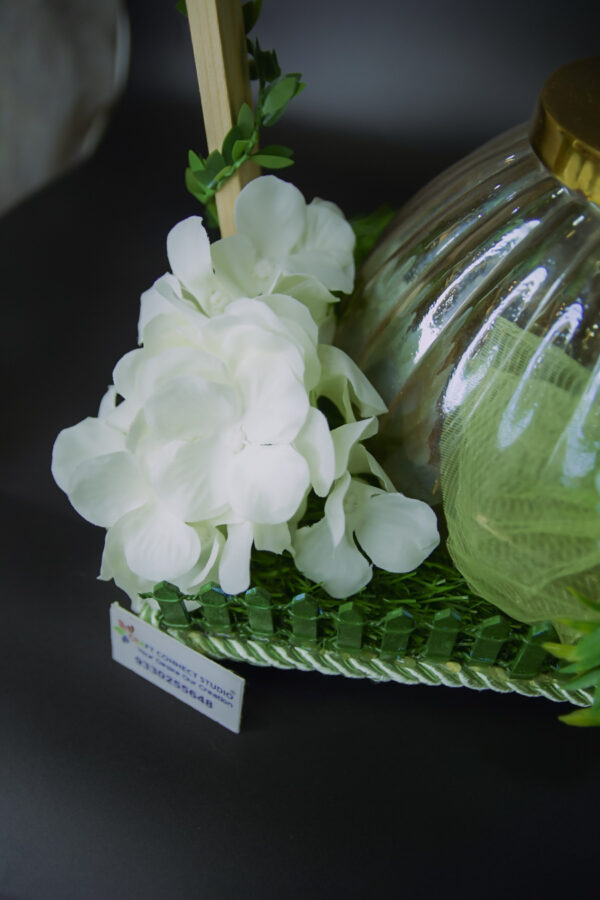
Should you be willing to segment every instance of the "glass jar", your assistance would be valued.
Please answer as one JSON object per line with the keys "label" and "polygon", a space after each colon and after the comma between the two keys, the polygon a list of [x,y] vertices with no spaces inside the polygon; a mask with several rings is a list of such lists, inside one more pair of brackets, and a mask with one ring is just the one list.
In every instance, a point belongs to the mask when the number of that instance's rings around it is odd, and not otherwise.
{"label": "glass jar", "polygon": [[447,526],[447,550],[473,590],[517,618],[529,622],[564,616],[600,620],[600,561],[600,116],[600,60],[586,60],[561,69],[546,82],[532,127],[520,126],[495,139],[435,179],[402,210],[359,273],[357,289],[340,322],[336,342],[354,358],[381,393],[389,408],[372,448],[400,491],[437,505]]}

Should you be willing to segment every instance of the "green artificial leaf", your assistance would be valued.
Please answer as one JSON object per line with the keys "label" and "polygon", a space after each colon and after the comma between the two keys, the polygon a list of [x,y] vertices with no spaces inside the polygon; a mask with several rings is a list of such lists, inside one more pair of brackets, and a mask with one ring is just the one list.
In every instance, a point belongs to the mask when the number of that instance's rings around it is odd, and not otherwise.
{"label": "green artificial leaf", "polygon": [[583,727],[587,727],[600,726],[600,708],[588,707],[589,708],[578,709],[565,715],[558,717],[560,721],[572,726]]}
{"label": "green artificial leaf", "polygon": [[252,155],[252,160],[265,168],[276,169],[280,169],[288,167],[294,164],[294,160],[278,156],[272,156],[261,153]]}
{"label": "green artificial leaf", "polygon": [[219,228],[219,221],[215,198],[214,195],[204,201],[206,216],[206,223],[207,227],[217,229]]}
{"label": "green artificial leaf", "polygon": [[262,109],[263,109],[263,124],[268,125],[272,125],[278,119],[294,96],[302,89],[300,80],[301,75],[296,73],[284,76],[274,81],[266,91]]}
{"label": "green artificial leaf", "polygon": [[265,155],[289,158],[293,157],[293,150],[285,146],[281,145],[270,145],[260,149],[259,152]]}
{"label": "green artificial leaf", "polygon": [[[215,182],[221,177],[221,173],[228,167],[221,152],[214,149],[206,159],[206,171],[209,176],[209,183]],[[199,173],[203,175],[205,173]]]}
{"label": "green artificial leaf", "polygon": [[569,690],[584,690],[593,687],[597,687],[600,683],[600,668],[595,668],[568,682],[566,686]]}
{"label": "green artificial leaf", "polygon": [[542,647],[557,658],[569,661],[575,659],[575,647],[574,645],[551,642],[542,642]]}
{"label": "green artificial leaf", "polygon": [[242,7],[245,33],[248,34],[254,27],[260,15],[262,4],[262,0],[249,0],[249,2],[244,3]]}
{"label": "green artificial leaf", "polygon": [[244,102],[241,107],[237,119],[237,126],[241,138],[247,140],[251,137],[255,127],[255,121],[254,114],[248,103]]}
{"label": "green artificial leaf", "polygon": [[186,0],[177,0],[175,7],[180,13],[186,17],[188,17],[187,7],[186,4]]}
{"label": "green artificial leaf", "polygon": [[355,255],[355,262],[358,266],[375,246],[381,235],[394,216],[395,212],[389,204],[383,204],[372,213],[364,217],[354,218],[350,222],[356,236]]}
{"label": "green artificial leaf", "polygon": [[212,176],[210,171],[206,169],[199,170],[190,169],[186,170],[190,172],[194,180],[195,184],[203,188],[207,187],[210,183],[212,179]]}
{"label": "green artificial leaf", "polygon": [[249,152],[250,146],[250,142],[246,140],[237,140],[233,146],[232,151],[232,157],[234,162],[238,162],[245,154]]}
{"label": "green artificial leaf", "polygon": [[233,162],[232,150],[235,143],[242,137],[239,129],[235,124],[229,131],[225,137],[222,144],[222,155],[226,163],[230,166]]}
{"label": "green artificial leaf", "polygon": [[185,184],[188,191],[201,202],[205,203],[209,196],[209,194],[206,189],[198,180],[198,173],[195,173],[188,167],[185,172]]}
{"label": "green artificial leaf", "polygon": [[575,654],[573,659],[584,662],[596,661],[600,665],[600,627],[593,632],[583,637],[575,646]]}
{"label": "green artificial leaf", "polygon": [[272,82],[281,75],[281,70],[278,61],[276,51],[263,51],[260,47],[258,39],[253,42],[249,39],[247,43],[249,54],[253,59],[256,75],[262,83]]}
{"label": "green artificial leaf", "polygon": [[198,171],[203,171],[205,168],[205,164],[203,160],[191,149],[188,153],[188,160],[190,168],[195,172]]}

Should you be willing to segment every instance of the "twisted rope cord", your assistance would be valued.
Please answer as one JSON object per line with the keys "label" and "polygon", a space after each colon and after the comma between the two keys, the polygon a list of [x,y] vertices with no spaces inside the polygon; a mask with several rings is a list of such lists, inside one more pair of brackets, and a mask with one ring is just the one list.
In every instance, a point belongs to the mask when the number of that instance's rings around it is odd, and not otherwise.
{"label": "twisted rope cord", "polygon": [[[226,658],[262,666],[272,666],[282,669],[314,670],[327,675],[339,674],[353,678],[365,677],[377,682],[390,681],[407,684],[419,683],[433,686],[442,684],[449,687],[466,687],[476,690],[488,689],[502,693],[515,692],[525,696],[542,696],[554,702],[569,702],[578,706],[590,706],[593,698],[587,690],[568,691],[549,675],[542,675],[532,679],[515,679],[499,666],[468,665],[454,661],[438,662],[407,657],[397,660],[386,660],[380,657],[360,657],[346,652],[303,647],[246,638],[210,635],[196,629],[185,632],[167,628],[169,634],[190,647],[215,658]],[[145,605],[139,617],[159,628],[160,618],[158,612]]]}

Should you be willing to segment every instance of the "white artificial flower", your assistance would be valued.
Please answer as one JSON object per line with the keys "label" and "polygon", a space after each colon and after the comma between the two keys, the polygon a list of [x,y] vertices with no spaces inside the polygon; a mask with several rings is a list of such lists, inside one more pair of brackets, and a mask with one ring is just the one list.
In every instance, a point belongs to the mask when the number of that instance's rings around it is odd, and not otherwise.
{"label": "white artificial flower", "polygon": [[[439,543],[436,515],[426,503],[406,497],[395,491],[390,479],[361,442],[377,432],[377,421],[373,418],[342,425],[332,432],[335,454],[335,481],[325,503],[324,518],[315,524],[301,528],[295,534],[293,542],[296,567],[311,580],[322,583],[326,591],[336,599],[350,597],[366,585],[372,578],[372,567],[363,553],[377,566],[390,572],[408,572],[420,565]],[[378,480],[382,487],[373,487],[353,475],[368,473]]]}
{"label": "white artificial flower", "polygon": [[278,280],[283,277],[302,276],[315,280],[328,290],[348,293],[353,289],[354,275],[353,256],[355,237],[351,227],[337,206],[317,198],[307,205],[301,192],[292,185],[271,175],[252,180],[239,194],[235,208],[236,234],[216,242],[210,249],[217,276],[229,285],[231,290],[247,290],[253,282],[257,294],[279,289]]}
{"label": "white artificial flower", "polygon": [[[307,306],[318,326],[327,323],[332,304],[338,300],[330,291],[351,292],[354,279],[354,232],[337,206],[317,198],[307,205],[298,188],[273,176],[263,176],[252,181],[240,192],[235,209],[237,233],[210,245],[200,217],[192,216],[174,226],[167,238],[168,256],[174,278],[179,287],[168,285],[178,296],[194,299],[207,315],[220,314],[233,299],[276,293],[292,296]],[[149,306],[157,299],[154,295],[143,304]]]}
{"label": "white artificial flower", "polygon": [[[438,542],[435,518],[428,506],[395,493],[387,476],[361,442],[377,431],[376,417],[386,409],[378,393],[345,352],[319,341],[332,333],[332,292],[352,290],[354,234],[337,207],[318,199],[307,205],[298,189],[269,175],[251,182],[239,195],[236,207],[237,234],[210,246],[201,218],[193,216],[173,227],[166,242],[171,270],[142,295],[138,331],[141,347],[126,354],[117,364],[97,416],[61,432],[54,446],[52,472],[81,516],[107,529],[100,578],[113,578],[139,608],[139,594],[168,579],[189,595],[211,579],[227,593],[237,594],[249,588],[251,549],[296,555],[297,567],[336,597],[348,596],[363,587],[372,575],[369,560],[390,571],[410,571]],[[298,529],[311,491],[326,500],[323,521]],[[316,403],[323,397],[334,403],[346,423],[332,431]],[[381,487],[373,487],[356,477],[364,472],[376,478]]]}
{"label": "white artificial flower", "polygon": [[330,595],[340,599],[350,597],[366,585],[372,578],[372,567],[363,553],[376,565],[390,572],[399,573],[409,572],[418,567],[439,543],[436,518],[431,508],[421,501],[410,499],[399,493],[386,491],[369,485],[351,476],[347,471],[336,483],[326,501],[324,518],[315,524],[297,530],[294,541],[296,567],[306,576],[316,582],[320,582]]}
{"label": "white artificial flower", "polygon": [[[53,449],[52,471],[57,484],[67,493],[74,508],[88,521],[108,529],[100,578],[113,578],[134,600],[139,592],[148,590],[159,580],[168,579],[184,590],[202,582],[208,569],[213,567],[225,538],[213,527],[190,526],[174,515],[157,497],[147,473],[144,456],[136,455],[129,450],[127,435],[107,423],[104,418],[87,418],[76,425],[63,430],[58,436]],[[106,411],[109,398],[102,401]]]}
{"label": "white artificial flower", "polygon": [[249,561],[251,545],[277,553],[292,549],[289,525],[311,489],[325,497],[333,482],[335,465],[333,438],[324,415],[312,404],[322,372],[317,348],[318,330],[307,309],[291,297],[275,294],[263,299],[241,299],[230,303],[222,314],[209,317],[172,299],[167,291],[166,305],[161,303],[142,325],[145,346],[126,354],[114,368],[114,383],[101,403],[100,416],[63,431],[55,443],[53,473],[81,516],[108,529],[101,577],[114,577],[130,594],[164,578],[185,587],[217,564],[222,589],[236,594],[249,587]]}

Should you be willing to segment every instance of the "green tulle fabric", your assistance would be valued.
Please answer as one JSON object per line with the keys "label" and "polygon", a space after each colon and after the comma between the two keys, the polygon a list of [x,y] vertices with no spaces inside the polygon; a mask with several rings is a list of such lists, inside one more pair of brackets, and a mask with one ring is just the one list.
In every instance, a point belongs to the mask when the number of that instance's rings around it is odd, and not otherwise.
{"label": "green tulle fabric", "polygon": [[540,338],[499,316],[485,336],[475,343],[445,396],[451,408],[441,435],[441,485],[449,535],[448,550],[471,589],[520,621],[531,622],[561,617],[600,620],[600,613],[581,602],[576,593],[597,601],[600,597],[600,497],[596,484],[600,438],[599,372],[586,369],[561,349],[559,331]]}

